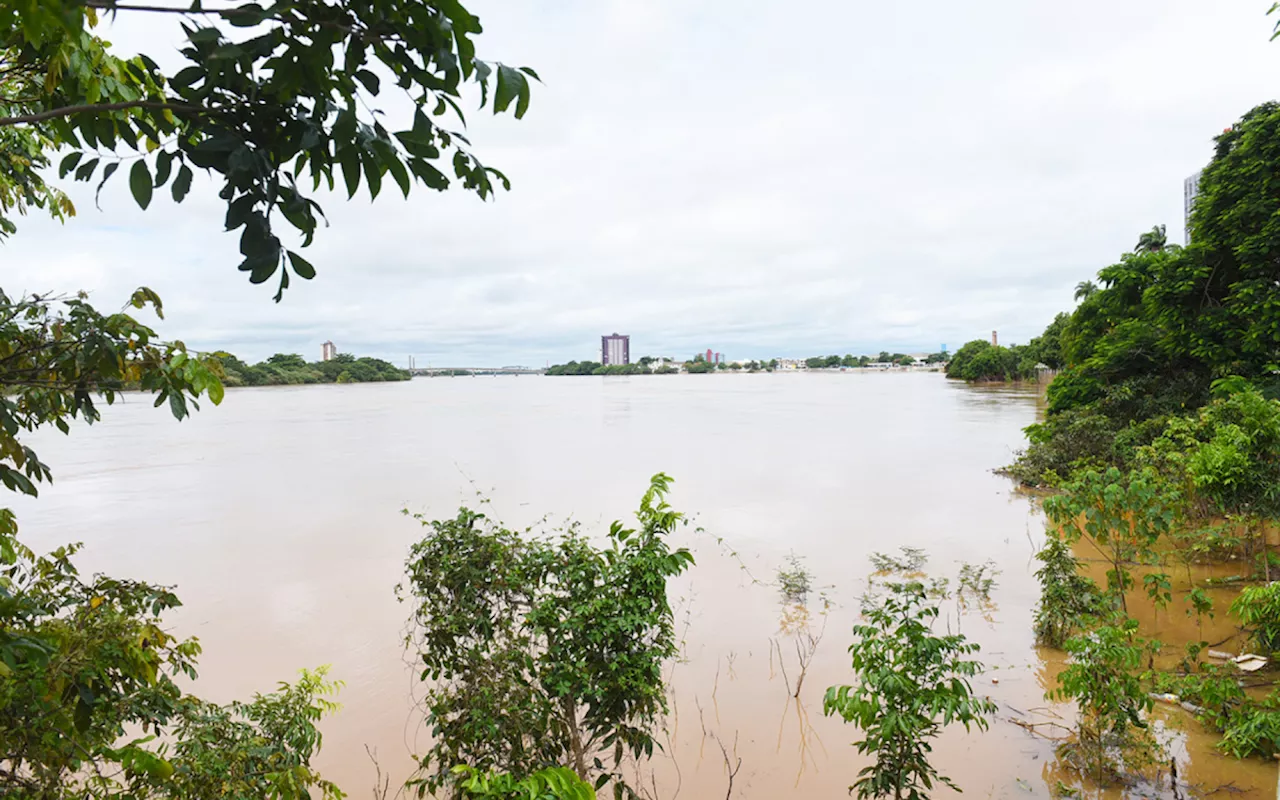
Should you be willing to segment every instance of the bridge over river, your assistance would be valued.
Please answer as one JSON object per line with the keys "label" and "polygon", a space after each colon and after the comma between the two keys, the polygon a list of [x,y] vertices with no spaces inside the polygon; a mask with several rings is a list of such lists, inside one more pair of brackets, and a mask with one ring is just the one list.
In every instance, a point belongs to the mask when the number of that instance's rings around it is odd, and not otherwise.
{"label": "bridge over river", "polygon": [[545,369],[514,366],[507,367],[418,367],[408,370],[413,376],[456,376],[460,377],[471,376],[516,375],[541,375],[545,373]]}

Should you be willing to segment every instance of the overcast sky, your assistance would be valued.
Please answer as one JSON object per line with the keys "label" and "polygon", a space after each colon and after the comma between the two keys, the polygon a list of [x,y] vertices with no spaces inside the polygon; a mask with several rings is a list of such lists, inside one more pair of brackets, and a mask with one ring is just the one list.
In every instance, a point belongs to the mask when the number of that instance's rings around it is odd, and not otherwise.
{"label": "overcast sky", "polygon": [[[469,0],[487,30],[478,41],[482,58],[535,67],[543,78],[525,120],[472,114],[470,130],[477,154],[512,177],[513,190],[486,204],[470,193],[417,191],[405,202],[392,187],[371,204],[366,195],[319,197],[331,222],[307,254],[320,273],[273,304],[273,287],[252,285],[236,270],[238,237],[221,231],[223,210],[208,182],[177,207],[161,192],[148,212],[138,211],[119,177],[97,210],[83,184],[72,191],[82,213],[65,226],[29,217],[0,252],[4,290],[88,289],[100,307],[116,308],[136,285],[150,285],[167,301],[164,335],[255,360],[281,350],[317,358],[325,338],[347,351],[426,365],[536,364],[598,357],[601,333],[630,333],[632,355],[685,355],[711,348],[739,358],[951,348],[999,329],[1003,342],[1025,342],[1071,302],[1073,286],[1115,260],[1154,224],[1167,223],[1171,241],[1182,242],[1182,180],[1209,160],[1213,136],[1256,104],[1279,97],[1280,43],[1270,44],[1269,0],[1128,0],[919,2],[696,0]],[[176,65],[176,20],[121,21],[106,34],[124,52],[143,51]]]}

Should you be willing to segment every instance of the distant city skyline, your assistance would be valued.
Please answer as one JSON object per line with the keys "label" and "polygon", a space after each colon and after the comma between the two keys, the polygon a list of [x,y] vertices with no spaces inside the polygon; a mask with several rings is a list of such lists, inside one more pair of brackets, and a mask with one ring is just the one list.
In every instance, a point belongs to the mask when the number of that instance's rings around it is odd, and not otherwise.
{"label": "distant city skyline", "polygon": [[[472,367],[502,368],[514,365],[539,366],[559,363],[593,361],[604,363],[606,341],[614,336],[624,341],[621,363],[635,363],[640,357],[667,358],[682,362],[699,355],[710,361],[743,362],[777,359],[800,360],[817,356],[844,355],[868,355],[873,357],[882,352],[924,355],[952,349],[948,343],[929,345],[912,345],[869,343],[859,346],[821,344],[802,349],[791,346],[771,346],[767,344],[744,344],[722,348],[707,348],[704,344],[648,347],[638,347],[635,354],[630,353],[632,334],[608,334],[599,337],[591,352],[584,352],[581,341],[574,347],[557,348],[555,352],[512,349],[480,355],[462,349],[451,352],[408,346],[398,351],[387,351],[364,346],[357,341],[341,347],[341,352],[382,359],[405,368]],[[199,347],[206,352],[222,349],[250,362],[261,361],[277,353],[295,353],[311,360],[309,354],[320,348],[320,360],[328,360],[339,352],[339,347],[330,339],[322,341],[314,339],[299,346],[258,344],[254,349]],[[986,336],[976,335],[965,338],[959,345],[978,339],[989,338],[993,331]],[[714,337],[698,336],[704,341]]]}

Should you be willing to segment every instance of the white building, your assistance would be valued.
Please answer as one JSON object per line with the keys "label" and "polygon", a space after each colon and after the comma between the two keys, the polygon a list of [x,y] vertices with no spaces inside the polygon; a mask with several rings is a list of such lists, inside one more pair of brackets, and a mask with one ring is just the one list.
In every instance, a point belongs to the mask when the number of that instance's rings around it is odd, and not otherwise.
{"label": "white building", "polygon": [[1189,245],[1191,236],[1191,218],[1195,200],[1199,192],[1199,187],[1202,171],[1199,171],[1184,180],[1184,229],[1185,243]]}
{"label": "white building", "polygon": [[336,347],[332,341],[327,341],[322,344],[322,361],[330,361],[336,356],[337,352]]}

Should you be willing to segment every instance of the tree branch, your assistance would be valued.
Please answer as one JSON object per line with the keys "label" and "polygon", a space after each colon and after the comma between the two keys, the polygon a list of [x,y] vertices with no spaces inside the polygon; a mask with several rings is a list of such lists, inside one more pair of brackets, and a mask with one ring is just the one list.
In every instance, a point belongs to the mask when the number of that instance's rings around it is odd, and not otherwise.
{"label": "tree branch", "polygon": [[180,112],[199,112],[199,108],[191,105],[152,101],[130,101],[116,103],[67,106],[22,116],[0,117],[0,127],[28,124],[32,124],[55,118],[70,116],[80,113],[98,113],[139,108]]}
{"label": "tree branch", "polygon": [[[167,13],[174,13],[187,15],[202,14],[210,14],[225,15],[228,10],[207,9],[195,10],[189,8],[123,4],[115,3],[108,0],[86,0],[83,5],[90,8],[109,11],[126,10]],[[235,8],[230,10],[234,14]]]}

